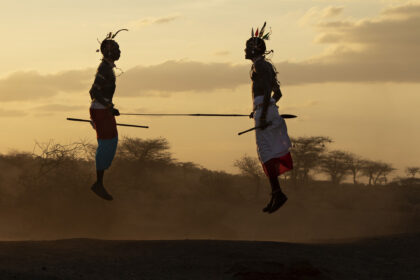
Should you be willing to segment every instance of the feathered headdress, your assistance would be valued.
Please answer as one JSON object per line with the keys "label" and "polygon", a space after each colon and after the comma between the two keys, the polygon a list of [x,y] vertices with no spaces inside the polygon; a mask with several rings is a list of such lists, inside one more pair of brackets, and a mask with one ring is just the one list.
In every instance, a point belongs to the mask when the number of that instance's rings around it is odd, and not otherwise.
{"label": "feathered headdress", "polygon": [[[105,41],[109,40],[113,41],[115,37],[116,37],[119,32],[124,31],[128,31],[128,29],[121,29],[119,30],[113,34],[112,32],[109,32],[105,38],[101,43],[98,38],[98,43],[101,44]],[[97,49],[96,52],[99,52],[100,50],[101,49]]]}
{"label": "feathered headdress", "polygon": [[260,38],[264,40],[270,40],[271,30],[265,34],[264,34],[266,26],[266,22],[265,21],[261,29],[257,28],[255,33],[254,34],[254,30],[252,27],[251,36],[253,38]]}

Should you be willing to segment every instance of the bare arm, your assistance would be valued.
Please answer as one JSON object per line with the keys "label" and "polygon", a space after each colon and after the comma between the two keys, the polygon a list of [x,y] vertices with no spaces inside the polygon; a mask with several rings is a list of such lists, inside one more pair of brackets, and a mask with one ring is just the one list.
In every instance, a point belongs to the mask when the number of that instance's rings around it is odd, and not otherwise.
{"label": "bare arm", "polygon": [[282,96],[282,93],[280,88],[277,82],[276,84],[273,88],[274,93],[273,96],[274,100],[275,98],[276,104],[279,101]]}

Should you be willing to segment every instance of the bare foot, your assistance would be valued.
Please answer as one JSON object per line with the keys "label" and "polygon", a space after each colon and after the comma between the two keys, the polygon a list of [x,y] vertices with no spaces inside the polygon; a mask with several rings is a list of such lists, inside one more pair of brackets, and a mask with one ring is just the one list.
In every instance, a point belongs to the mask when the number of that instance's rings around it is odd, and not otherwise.
{"label": "bare foot", "polygon": [[109,194],[101,183],[96,182],[92,185],[91,189],[95,194],[104,199],[109,201],[113,200],[113,197]]}

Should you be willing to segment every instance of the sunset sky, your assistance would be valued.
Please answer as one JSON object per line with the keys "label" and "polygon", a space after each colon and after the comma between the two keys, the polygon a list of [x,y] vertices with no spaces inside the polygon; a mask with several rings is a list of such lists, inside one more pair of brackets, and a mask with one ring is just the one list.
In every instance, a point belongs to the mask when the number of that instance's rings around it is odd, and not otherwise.
{"label": "sunset sky", "polygon": [[[88,118],[89,92],[100,57],[95,51],[107,32],[125,28],[131,29],[117,36],[123,54],[117,64],[125,73],[118,77],[114,102],[121,112],[156,113],[249,113],[252,107],[249,73],[251,62],[244,59],[245,41],[250,37],[251,29],[262,25],[265,20],[272,29],[272,36],[266,47],[275,51],[272,59],[279,73],[284,98],[279,101],[280,112],[299,115],[299,119],[287,121],[290,137],[327,135],[335,141],[330,147],[355,153],[369,159],[392,163],[402,176],[405,166],[420,165],[420,73],[420,1],[352,0],[274,0],[270,1],[226,0],[166,0],[144,1],[132,0],[10,1],[0,2],[0,28],[2,36],[0,74],[0,121],[1,129],[0,152],[5,153],[11,150],[32,151],[35,141],[45,142],[51,139],[63,143],[86,139],[95,143],[95,133],[88,124],[67,122],[66,117]],[[164,137],[168,139],[175,157],[181,161],[192,161],[210,169],[236,172],[232,162],[244,154],[256,156],[255,135],[251,133],[237,137],[237,132],[252,127],[254,122],[247,119],[120,117],[119,122],[148,125],[150,129],[119,128],[120,135],[145,138]]]}

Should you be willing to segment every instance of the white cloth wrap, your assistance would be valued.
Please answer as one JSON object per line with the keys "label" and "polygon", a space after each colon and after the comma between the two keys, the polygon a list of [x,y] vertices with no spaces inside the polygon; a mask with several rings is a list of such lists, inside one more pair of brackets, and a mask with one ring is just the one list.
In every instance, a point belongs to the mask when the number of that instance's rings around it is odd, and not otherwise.
{"label": "white cloth wrap", "polygon": [[[271,159],[281,157],[287,154],[291,146],[291,143],[287,131],[287,127],[283,118],[279,115],[278,108],[273,97],[267,110],[266,119],[267,122],[271,122],[273,123],[263,130],[258,128],[256,131],[257,152],[260,160],[263,164]],[[255,126],[259,126],[262,110],[263,96],[258,96],[254,98],[254,108],[256,108],[254,114]]]}

